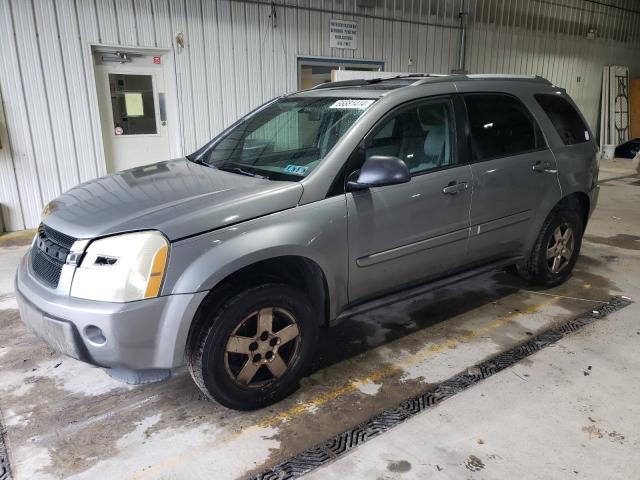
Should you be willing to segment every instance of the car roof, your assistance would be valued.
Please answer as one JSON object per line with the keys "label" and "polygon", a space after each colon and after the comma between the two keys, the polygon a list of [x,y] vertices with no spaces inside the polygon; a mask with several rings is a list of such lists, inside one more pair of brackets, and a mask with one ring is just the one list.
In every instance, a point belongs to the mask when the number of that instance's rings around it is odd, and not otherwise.
{"label": "car roof", "polygon": [[412,86],[442,83],[490,81],[497,82],[530,82],[542,86],[552,86],[551,82],[539,76],[533,75],[485,74],[408,74],[384,78],[383,77],[364,79],[358,79],[323,83],[311,89],[295,92],[290,96],[301,96],[367,98],[378,98],[388,92]]}

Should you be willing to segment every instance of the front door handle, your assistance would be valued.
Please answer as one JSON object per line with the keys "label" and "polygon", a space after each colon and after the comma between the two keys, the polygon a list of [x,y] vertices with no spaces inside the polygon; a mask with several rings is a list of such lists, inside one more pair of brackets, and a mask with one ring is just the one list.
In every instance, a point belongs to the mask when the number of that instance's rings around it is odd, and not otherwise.
{"label": "front door handle", "polygon": [[538,161],[532,166],[532,170],[536,172],[543,173],[557,173],[557,170],[552,168],[551,164],[548,162],[544,162]]}
{"label": "front door handle", "polygon": [[465,190],[469,187],[468,186],[467,182],[460,182],[452,181],[443,188],[442,191],[443,194],[455,195],[460,192]]}

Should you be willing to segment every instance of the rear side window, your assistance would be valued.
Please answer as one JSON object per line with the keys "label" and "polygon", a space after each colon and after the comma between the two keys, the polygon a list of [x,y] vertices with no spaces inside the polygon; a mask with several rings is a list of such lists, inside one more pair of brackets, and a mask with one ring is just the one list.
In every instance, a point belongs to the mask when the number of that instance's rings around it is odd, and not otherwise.
{"label": "rear side window", "polygon": [[511,156],[545,147],[538,125],[526,107],[517,99],[508,95],[496,94],[465,94],[465,99],[469,120],[472,145],[472,149],[476,160],[481,160],[498,157]]}
{"label": "rear side window", "polygon": [[544,94],[537,94],[535,98],[547,115],[565,145],[571,145],[588,141],[590,138],[588,129],[574,107],[565,99],[559,96]]}

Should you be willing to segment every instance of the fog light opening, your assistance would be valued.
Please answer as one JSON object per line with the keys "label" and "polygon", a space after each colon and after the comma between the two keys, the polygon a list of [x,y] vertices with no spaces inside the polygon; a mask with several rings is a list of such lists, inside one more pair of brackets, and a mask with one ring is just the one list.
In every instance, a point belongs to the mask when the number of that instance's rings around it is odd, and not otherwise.
{"label": "fog light opening", "polygon": [[92,325],[88,325],[90,326],[85,327],[84,332],[85,335],[90,342],[96,345],[102,345],[106,343],[106,338],[103,333],[99,327]]}

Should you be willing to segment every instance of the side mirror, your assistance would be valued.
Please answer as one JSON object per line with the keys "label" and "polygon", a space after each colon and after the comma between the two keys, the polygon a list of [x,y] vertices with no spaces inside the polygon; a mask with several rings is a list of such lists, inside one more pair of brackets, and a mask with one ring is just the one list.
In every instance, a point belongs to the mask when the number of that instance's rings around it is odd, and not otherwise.
{"label": "side mirror", "polygon": [[391,156],[382,156],[376,155],[368,158],[359,171],[353,173],[347,181],[347,191],[363,190],[374,187],[406,183],[410,181],[411,177],[409,170],[405,163],[399,158]]}

